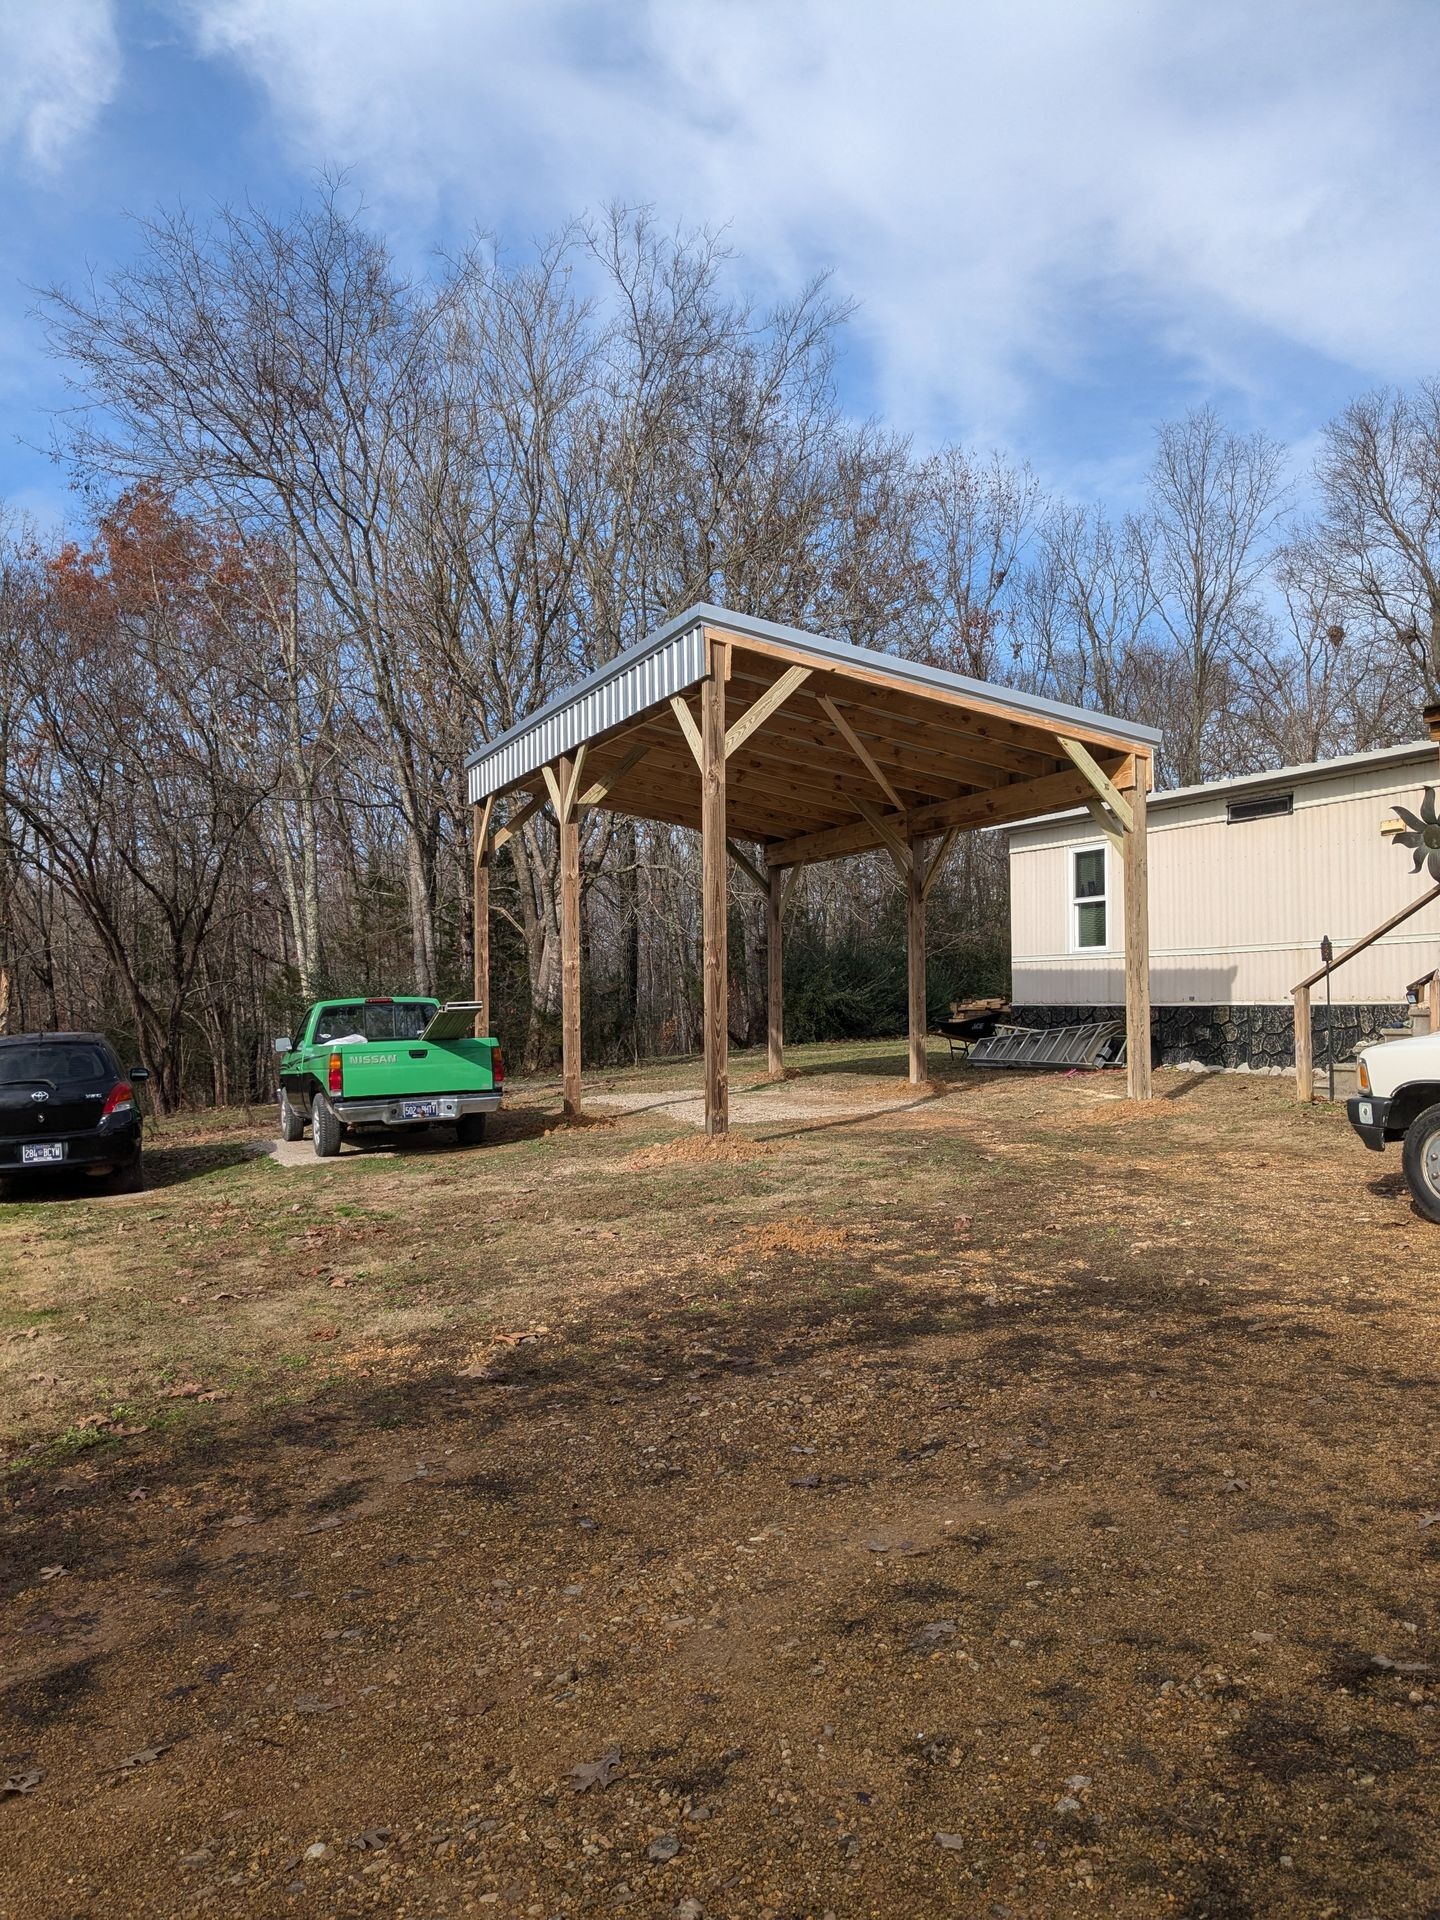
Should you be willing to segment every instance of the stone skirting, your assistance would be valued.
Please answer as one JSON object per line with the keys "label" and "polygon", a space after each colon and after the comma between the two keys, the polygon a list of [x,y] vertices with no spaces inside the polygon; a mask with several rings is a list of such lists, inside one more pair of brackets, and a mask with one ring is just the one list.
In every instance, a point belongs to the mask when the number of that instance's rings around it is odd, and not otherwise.
{"label": "stone skirting", "polygon": [[[1155,1064],[1263,1071],[1293,1070],[1295,1061],[1292,1007],[1261,1004],[1152,1007],[1152,1030]],[[1403,1003],[1358,1004],[1337,1002],[1329,1009],[1323,1003],[1311,1005],[1314,1064],[1322,1067],[1330,1062],[1332,1035],[1336,1062],[1353,1057],[1357,1049],[1408,1025],[1409,1008]],[[1016,1005],[1011,1016],[1017,1024],[1045,1028],[1098,1019],[1125,1019],[1123,1006]]]}

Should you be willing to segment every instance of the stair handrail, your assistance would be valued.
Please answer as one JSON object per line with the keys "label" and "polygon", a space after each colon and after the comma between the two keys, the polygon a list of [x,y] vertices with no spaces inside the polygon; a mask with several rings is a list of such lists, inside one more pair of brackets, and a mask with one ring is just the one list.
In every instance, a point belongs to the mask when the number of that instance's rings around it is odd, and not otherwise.
{"label": "stair handrail", "polygon": [[1293,987],[1297,1098],[1303,1102],[1313,1102],[1313,1042],[1310,1023],[1310,989],[1394,928],[1440,896],[1440,882],[1408,904]]}

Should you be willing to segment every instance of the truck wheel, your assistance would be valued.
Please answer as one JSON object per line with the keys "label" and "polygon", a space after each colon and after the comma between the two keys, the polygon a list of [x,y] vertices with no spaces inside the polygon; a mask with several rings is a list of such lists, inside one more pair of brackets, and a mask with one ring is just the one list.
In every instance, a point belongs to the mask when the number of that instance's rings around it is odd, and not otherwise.
{"label": "truck wheel", "polygon": [[1440,1103],[1422,1111],[1411,1124],[1404,1137],[1402,1160],[1404,1174],[1418,1209],[1430,1221],[1440,1223]]}
{"label": "truck wheel", "polygon": [[480,1145],[485,1138],[486,1124],[486,1115],[481,1113],[462,1116],[457,1122],[456,1131],[458,1143],[461,1147],[471,1147]]}
{"label": "truck wheel", "polygon": [[279,1101],[280,1115],[280,1134],[283,1141],[290,1142],[298,1142],[303,1136],[306,1120],[305,1115],[294,1108],[290,1101],[287,1090],[282,1088]]}
{"label": "truck wheel", "polygon": [[325,1098],[317,1094],[313,1101],[311,1115],[314,1152],[317,1157],[333,1157],[339,1153],[344,1130],[338,1116]]}

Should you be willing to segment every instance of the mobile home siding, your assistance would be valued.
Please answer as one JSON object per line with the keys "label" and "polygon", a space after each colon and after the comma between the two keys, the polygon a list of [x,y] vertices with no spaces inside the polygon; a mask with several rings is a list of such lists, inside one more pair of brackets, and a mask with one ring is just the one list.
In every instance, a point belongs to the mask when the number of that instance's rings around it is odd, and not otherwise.
{"label": "mobile home siding", "polygon": [[[1408,760],[1387,754],[1381,764],[1339,764],[1333,773],[1297,772],[1292,784],[1277,776],[1273,790],[1294,792],[1294,813],[1229,824],[1227,785],[1170,802],[1159,794],[1152,799],[1149,830],[1152,1001],[1157,1007],[1287,1005],[1293,984],[1317,966],[1320,940],[1328,932],[1338,953],[1423,891],[1430,881],[1411,872],[1411,856],[1382,837],[1380,829],[1398,802],[1416,809],[1422,789],[1440,773],[1434,746],[1423,746]],[[1070,950],[1070,863],[1074,848],[1097,843],[1093,821],[1076,817],[1018,829],[1011,836],[1012,997],[1018,1006],[1121,1004],[1121,860],[1109,851],[1111,952],[1094,956]],[[1440,909],[1433,903],[1334,975],[1334,996],[1349,1003],[1400,1003],[1405,987],[1440,962]]]}

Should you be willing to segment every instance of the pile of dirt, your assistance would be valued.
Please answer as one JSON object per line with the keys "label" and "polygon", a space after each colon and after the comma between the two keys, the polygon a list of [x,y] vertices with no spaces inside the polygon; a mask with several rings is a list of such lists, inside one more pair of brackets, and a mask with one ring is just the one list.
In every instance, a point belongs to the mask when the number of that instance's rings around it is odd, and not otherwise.
{"label": "pile of dirt", "polygon": [[684,1137],[644,1149],[629,1157],[624,1164],[628,1171],[650,1171],[691,1163],[739,1164],[767,1156],[774,1150],[772,1145],[733,1134],[727,1134],[717,1138],[701,1135]]}

